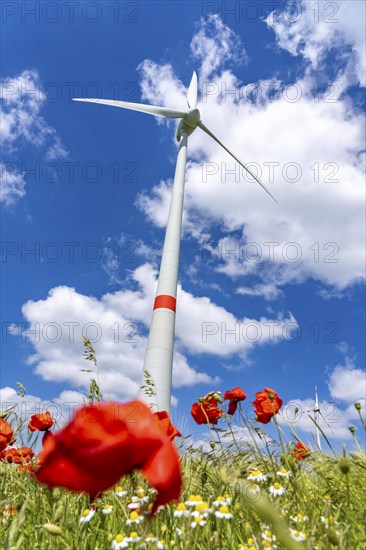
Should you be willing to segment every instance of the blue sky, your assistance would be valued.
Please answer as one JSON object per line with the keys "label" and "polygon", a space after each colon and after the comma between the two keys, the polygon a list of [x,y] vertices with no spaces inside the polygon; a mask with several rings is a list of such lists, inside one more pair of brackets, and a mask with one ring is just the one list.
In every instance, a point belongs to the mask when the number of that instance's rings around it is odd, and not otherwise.
{"label": "blue sky", "polygon": [[165,2],[80,2],[72,9],[61,2],[2,3],[2,78],[1,94],[3,153],[1,168],[2,190],[2,348],[1,397],[4,404],[17,401],[16,382],[21,381],[27,389],[27,412],[50,403],[61,415],[81,399],[89,384],[82,348],[82,334],[94,339],[104,396],[122,400],[132,399],[137,395],[154,295],[176,157],[175,122],[166,123],[143,114],[71,102],[71,97],[99,97],[186,108],[185,92],[194,69],[199,77],[199,106],[203,121],[225,144],[253,166],[278,200],[278,206],[252,181],[240,172],[230,157],[198,129],[189,140],[177,314],[172,418],[200,439],[204,433],[190,420],[189,407],[198,397],[214,389],[224,391],[238,385],[246,389],[248,404],[265,385],[277,389],[289,411],[294,400],[303,412],[296,426],[305,441],[312,442],[313,425],[305,412],[314,405],[314,384],[318,386],[321,409],[329,422],[321,424],[336,445],[353,445],[348,425],[355,425],[363,439],[353,402],[365,402],[364,345],[364,109],[365,63],[364,4],[356,1],[317,3],[298,2],[296,10],[282,3],[234,3],[236,14],[224,10],[227,3]]}

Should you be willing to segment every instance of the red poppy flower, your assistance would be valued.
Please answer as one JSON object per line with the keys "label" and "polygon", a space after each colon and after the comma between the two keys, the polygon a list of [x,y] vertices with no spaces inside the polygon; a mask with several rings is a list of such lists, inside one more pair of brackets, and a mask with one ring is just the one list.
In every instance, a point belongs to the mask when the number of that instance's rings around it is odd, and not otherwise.
{"label": "red poppy flower", "polygon": [[40,414],[36,414],[32,416],[30,421],[28,425],[29,430],[33,432],[37,430],[42,431],[48,430],[49,428],[53,426],[54,422],[48,410],[46,413]]}
{"label": "red poppy flower", "polygon": [[301,460],[302,460],[308,456],[309,456],[310,452],[311,452],[309,448],[304,444],[300,441],[298,441],[295,446],[291,454],[294,458]]}
{"label": "red poppy flower", "polygon": [[191,410],[191,414],[193,418],[197,424],[206,424],[210,423],[216,425],[219,418],[222,416],[223,412],[218,406],[216,399],[210,397],[201,402],[197,402],[192,405]]}
{"label": "red poppy flower", "polygon": [[36,473],[37,480],[51,487],[59,486],[79,492],[87,492],[92,500],[100,492],[104,491],[115,485],[121,477],[136,469],[140,469],[150,483],[158,492],[152,511],[153,514],[158,506],[179,498],[182,483],[178,453],[168,437],[158,425],[152,412],[143,402],[137,400],[123,404],[112,402],[83,406],[76,411],[72,420],[61,430],[47,437],[39,457],[40,467]]}
{"label": "red poppy flower", "polygon": [[269,422],[273,416],[277,413],[282,405],[282,400],[277,394],[275,390],[266,387],[264,391],[256,393],[256,400],[252,404],[254,405],[257,418],[258,421],[265,424]]}
{"label": "red poppy flower", "polygon": [[181,437],[182,435],[177,429],[170,421],[169,414],[165,411],[161,411],[159,412],[155,412],[154,415],[155,419],[158,420],[158,423],[160,427],[172,442],[175,437]]}
{"label": "red poppy flower", "polygon": [[226,391],[224,395],[224,400],[230,400],[230,401],[228,409],[228,414],[233,415],[235,414],[237,407],[238,402],[243,400],[246,399],[246,394],[240,387],[236,387],[231,390]]}
{"label": "red poppy flower", "polygon": [[10,463],[22,464],[25,462],[29,462],[34,455],[34,453],[32,449],[28,447],[23,447],[19,448],[13,448],[2,451],[0,455],[0,459],[8,461]]}
{"label": "red poppy flower", "polygon": [[13,440],[13,437],[14,433],[12,428],[9,423],[5,420],[1,418],[0,419],[0,452],[4,450]]}

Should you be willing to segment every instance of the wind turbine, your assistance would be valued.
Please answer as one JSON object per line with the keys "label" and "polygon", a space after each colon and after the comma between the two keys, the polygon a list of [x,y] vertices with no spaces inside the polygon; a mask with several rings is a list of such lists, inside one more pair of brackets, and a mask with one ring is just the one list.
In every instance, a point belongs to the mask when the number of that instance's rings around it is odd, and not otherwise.
{"label": "wind turbine", "polygon": [[315,390],[315,403],[313,408],[306,411],[309,412],[314,412],[314,419],[316,423],[316,440],[319,451],[322,451],[320,436],[319,427],[318,429],[319,419],[319,414],[321,414],[321,410],[320,412],[318,397],[317,387],[316,385],[314,386]]}
{"label": "wind turbine", "polygon": [[[273,199],[277,202],[265,186],[238,157],[223,144],[202,122],[200,112],[197,108],[197,76],[194,71],[187,93],[188,111],[183,111],[162,107],[114,100],[86,98],[74,98],[74,101],[80,101],[100,104],[123,108],[169,119],[180,119],[176,135],[179,146],[169,214],[166,231],[157,288],[143,369],[142,381],[140,388],[139,397],[150,405],[153,410],[170,412],[174,339],[177,287],[181,232],[188,136],[198,127],[219,144],[242,166]],[[154,383],[154,396],[146,383],[147,376]]]}

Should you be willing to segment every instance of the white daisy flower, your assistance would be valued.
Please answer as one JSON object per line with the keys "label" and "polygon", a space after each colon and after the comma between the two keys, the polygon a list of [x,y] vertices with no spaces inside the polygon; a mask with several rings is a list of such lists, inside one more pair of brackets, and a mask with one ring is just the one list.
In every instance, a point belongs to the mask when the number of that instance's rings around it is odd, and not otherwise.
{"label": "white daisy flower", "polygon": [[91,508],[93,509],[85,509],[83,512],[82,516],[79,521],[81,522],[79,523],[85,523],[90,521],[94,515],[95,513],[95,509]]}
{"label": "white daisy flower", "polygon": [[140,508],[141,504],[140,499],[137,497],[133,496],[132,495],[131,500],[127,505],[127,508],[131,510],[135,510]]}
{"label": "white daisy flower", "polygon": [[300,542],[306,540],[306,534],[301,531],[293,530],[295,529],[290,529],[290,533],[292,538],[295,540]]}
{"label": "white daisy flower", "polygon": [[193,522],[191,524],[191,528],[195,528],[195,527],[199,526],[203,527],[206,523],[202,517],[200,516],[196,516],[198,517],[195,517]]}
{"label": "white daisy flower", "polygon": [[119,497],[122,497],[127,495],[127,491],[122,489],[122,487],[121,486],[117,486],[115,489],[114,494]]}
{"label": "white daisy flower", "polygon": [[158,542],[158,538],[152,533],[151,533],[149,534],[148,534],[145,540],[147,542]]}
{"label": "white daisy flower", "polygon": [[107,504],[103,507],[102,512],[103,514],[107,514],[106,515],[111,513],[113,509],[113,506],[109,504]]}
{"label": "white daisy flower", "polygon": [[297,523],[300,522],[305,521],[307,520],[307,516],[302,515],[304,514],[299,513],[295,516],[290,516],[290,518],[293,522]]}
{"label": "white daisy flower", "polygon": [[233,515],[229,512],[229,510],[228,506],[224,505],[220,507],[218,511],[215,511],[215,515],[217,518],[224,519],[232,519]]}
{"label": "white daisy flower", "polygon": [[267,479],[267,475],[263,474],[260,470],[253,470],[247,478],[247,480],[258,481],[264,481]]}
{"label": "white daisy flower", "polygon": [[276,536],[272,534],[273,533],[269,530],[265,530],[261,535],[262,538],[266,541],[272,542],[276,541]]}
{"label": "white daisy flower", "polygon": [[276,474],[282,477],[289,478],[291,476],[291,472],[282,467],[279,471],[276,472]]}
{"label": "white daisy flower", "polygon": [[335,517],[331,515],[327,517],[321,516],[320,518],[322,522],[323,524],[324,522],[325,527],[328,528],[330,524],[334,523],[335,519]]}
{"label": "white daisy flower", "polygon": [[141,539],[141,537],[139,537],[137,532],[133,531],[134,532],[131,532],[129,537],[126,537],[126,540],[129,542],[136,543],[140,541]]}
{"label": "white daisy flower", "polygon": [[134,511],[130,512],[129,518],[126,522],[127,525],[136,524],[138,524],[142,522],[144,518],[144,517],[137,512],[138,511],[132,510]]}
{"label": "white daisy flower", "polygon": [[190,495],[187,501],[185,501],[185,505],[189,507],[194,507],[198,504],[202,504],[203,502],[201,495]]}
{"label": "white daisy flower", "polygon": [[203,502],[201,503],[196,505],[194,511],[190,513],[192,517],[196,517],[200,516],[204,518],[205,518],[213,511],[209,507],[207,502]]}
{"label": "white daisy flower", "polygon": [[157,543],[157,548],[160,550],[164,549],[165,545],[164,546],[164,541],[160,540]]}
{"label": "white daisy flower", "polygon": [[187,509],[187,508],[185,504],[181,502],[176,506],[176,510],[174,512],[174,517],[189,517],[190,513]]}
{"label": "white daisy flower", "polygon": [[126,548],[129,546],[128,541],[125,536],[121,534],[117,534],[113,541],[112,542],[112,548],[113,550],[117,550],[121,549]]}
{"label": "white daisy flower", "polygon": [[270,486],[269,491],[273,496],[279,496],[285,493],[285,488],[280,484],[277,482],[274,483],[274,484]]}
{"label": "white daisy flower", "polygon": [[183,535],[183,530],[178,528],[177,526],[175,529],[175,530],[179,538],[181,538]]}
{"label": "white daisy flower", "polygon": [[215,507],[219,507],[223,505],[230,505],[233,498],[228,495],[222,496],[221,495],[217,497],[215,501],[213,501],[213,504]]}

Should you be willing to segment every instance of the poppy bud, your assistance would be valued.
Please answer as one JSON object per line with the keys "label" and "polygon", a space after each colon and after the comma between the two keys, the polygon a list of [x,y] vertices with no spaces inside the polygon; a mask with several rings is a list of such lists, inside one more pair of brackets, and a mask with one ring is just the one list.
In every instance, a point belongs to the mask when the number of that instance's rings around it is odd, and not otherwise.
{"label": "poppy bud", "polygon": [[340,459],[339,464],[340,469],[343,474],[348,474],[350,470],[350,464],[347,458],[344,457]]}
{"label": "poppy bud", "polygon": [[212,397],[213,397],[213,400],[214,398],[217,402],[222,403],[223,401],[220,395],[216,392],[217,393],[214,393]]}
{"label": "poppy bud", "polygon": [[355,407],[357,411],[360,411],[361,409],[361,404],[358,402],[354,404]]}
{"label": "poppy bud", "polygon": [[349,426],[349,429],[352,434],[356,433],[355,432],[355,427],[353,426]]}

